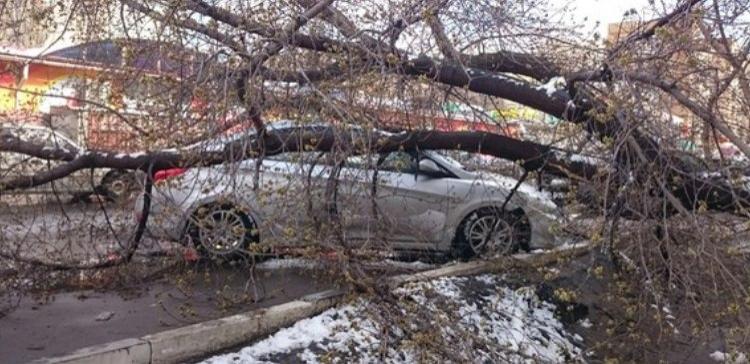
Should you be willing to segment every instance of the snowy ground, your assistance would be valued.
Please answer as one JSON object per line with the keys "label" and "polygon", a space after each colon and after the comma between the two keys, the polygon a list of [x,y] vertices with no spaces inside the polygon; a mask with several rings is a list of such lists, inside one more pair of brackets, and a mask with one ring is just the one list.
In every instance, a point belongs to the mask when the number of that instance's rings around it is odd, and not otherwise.
{"label": "snowy ground", "polygon": [[202,364],[299,362],[314,363],[382,362],[393,363],[429,362],[575,362],[581,359],[580,336],[568,334],[554,315],[554,306],[539,300],[531,288],[510,289],[498,276],[485,275],[474,277],[443,278],[427,282],[419,282],[399,288],[388,300],[360,299],[338,308],[330,309],[317,316],[300,321],[294,325],[237,352],[221,355],[205,360]]}
{"label": "snowy ground", "polygon": [[[257,269],[269,270],[282,269],[317,269],[326,267],[326,262],[319,259],[303,258],[295,258],[275,258],[266,260],[261,262],[256,265]],[[435,267],[435,265],[419,261],[407,262],[389,259],[386,259],[378,261],[366,262],[361,263],[364,267],[378,269],[388,269],[410,271],[417,271],[429,269]]]}

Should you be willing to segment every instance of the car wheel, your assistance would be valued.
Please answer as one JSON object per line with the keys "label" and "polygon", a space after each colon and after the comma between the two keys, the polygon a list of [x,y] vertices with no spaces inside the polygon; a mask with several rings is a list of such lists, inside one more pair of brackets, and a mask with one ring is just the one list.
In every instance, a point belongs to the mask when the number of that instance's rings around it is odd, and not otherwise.
{"label": "car wheel", "polygon": [[510,211],[502,211],[494,207],[486,207],[477,210],[468,215],[459,225],[454,243],[454,251],[456,256],[461,259],[468,259],[479,256],[485,256],[506,255],[516,253],[520,248],[528,251],[531,233],[528,219],[521,209]]}
{"label": "car wheel", "polygon": [[104,195],[115,201],[123,201],[135,184],[134,178],[132,174],[124,171],[109,171],[102,179],[100,185]]}
{"label": "car wheel", "polygon": [[205,257],[215,259],[230,260],[243,257],[253,256],[249,248],[258,243],[257,225],[250,216],[236,207],[229,205],[211,205],[198,208],[191,218],[188,228],[188,234],[198,250]]}

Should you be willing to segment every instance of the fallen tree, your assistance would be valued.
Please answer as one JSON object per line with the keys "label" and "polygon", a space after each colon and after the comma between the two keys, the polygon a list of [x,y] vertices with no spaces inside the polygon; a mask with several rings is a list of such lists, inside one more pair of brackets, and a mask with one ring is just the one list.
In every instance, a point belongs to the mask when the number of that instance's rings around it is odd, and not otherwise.
{"label": "fallen tree", "polygon": [[[592,182],[597,178],[601,179],[608,172],[600,167],[581,161],[566,160],[564,152],[556,148],[497,134],[482,132],[409,131],[397,133],[379,132],[365,133],[359,127],[352,133],[335,126],[310,128],[300,126],[279,131],[265,132],[263,138],[258,138],[254,134],[226,145],[223,151],[163,151],[128,153],[89,151],[79,154],[25,142],[12,135],[1,136],[0,151],[21,153],[38,158],[66,162],[53,168],[30,176],[18,176],[12,179],[0,181],[1,192],[34,187],[66,176],[77,171],[96,168],[108,168],[157,172],[163,169],[208,166],[251,158],[259,158],[284,153],[314,150],[324,152],[335,152],[350,155],[377,153],[386,153],[399,150],[411,151],[426,150],[458,150],[501,158],[516,163],[529,172],[542,172],[559,177]],[[750,195],[748,191],[722,182],[720,176],[711,175],[702,170],[692,170],[683,175],[682,184],[672,185],[672,191],[687,209],[696,209],[703,203],[713,210],[735,212],[738,206],[748,206]]]}
{"label": "fallen tree", "polygon": [[[668,6],[648,5],[654,19],[619,25],[606,46],[577,34],[574,27],[556,23],[543,13],[551,9],[542,1],[480,1],[420,0],[386,4],[374,1],[349,2],[298,0],[273,5],[189,0],[176,2],[123,0],[94,9],[72,6],[66,13],[90,26],[93,34],[105,33],[93,19],[110,19],[127,37],[145,31],[167,44],[189,44],[208,54],[204,67],[171,83],[183,93],[207,101],[214,120],[220,118],[230,105],[242,107],[258,136],[228,144],[222,151],[146,148],[140,153],[120,153],[114,150],[68,153],[4,136],[0,145],[0,153],[21,153],[61,164],[37,174],[2,180],[0,189],[4,194],[50,182],[80,170],[102,168],[141,170],[151,174],[160,169],[214,165],[249,158],[261,159],[278,153],[313,150],[349,155],[405,150],[451,149],[494,156],[518,163],[524,170],[558,176],[590,185],[589,209],[602,217],[603,223],[587,227],[584,233],[614,267],[617,290],[632,282],[631,290],[621,296],[627,316],[611,332],[633,325],[634,311],[641,320],[653,322],[652,304],[660,316],[665,303],[694,310],[695,322],[703,323],[746,314],[747,284],[746,256],[731,245],[733,230],[712,212],[733,212],[731,222],[744,221],[750,201],[746,178],[723,166],[729,163],[721,144],[730,143],[746,158],[750,152],[745,139],[750,133],[747,68],[750,63],[750,33],[742,20],[748,13],[745,0],[684,0]],[[570,130],[565,143],[555,138],[537,143],[495,133],[434,131],[420,126],[399,133],[355,132],[345,127],[279,131],[266,125],[265,114],[305,120],[316,118],[358,125],[360,131],[387,126],[375,111],[355,105],[357,96],[382,97],[405,113],[416,112],[408,101],[428,99],[436,109],[442,101],[481,102],[496,110],[506,100],[557,118]],[[702,151],[680,151],[681,128],[687,125],[700,137]],[[586,147],[601,155],[603,163],[591,164],[568,155]],[[152,116],[164,116],[163,110],[180,109],[168,102],[150,110]],[[189,119],[188,113],[173,112],[165,116],[171,122]],[[137,247],[137,239],[119,260],[105,264],[124,263]],[[207,134],[212,126],[186,122]],[[310,98],[319,100],[318,108],[308,107]],[[646,340],[630,347],[654,346]],[[674,116],[689,120],[675,126]],[[277,84],[292,84],[280,93]],[[344,101],[331,95],[345,95]]]}
{"label": "fallen tree", "polygon": [[[259,134],[263,136],[265,126],[259,115],[262,108],[254,85],[260,80],[295,81],[303,83],[323,82],[376,72],[407,76],[512,101],[583,126],[602,141],[616,144],[609,183],[615,190],[632,177],[646,185],[654,170],[665,172],[654,195],[666,198],[675,210],[685,212],[704,203],[710,210],[739,211],[747,203],[747,192],[734,186],[723,176],[716,177],[709,171],[697,171],[647,133],[632,125],[623,112],[610,112],[609,95],[601,92],[598,85],[612,85],[619,81],[644,83],[675,95],[678,101],[719,130],[747,152],[742,142],[719,120],[680,92],[674,84],[658,76],[622,69],[615,63],[618,55],[654,37],[659,29],[679,23],[691,14],[702,1],[694,0],[686,1],[616,44],[597,71],[576,71],[567,75],[555,62],[538,55],[503,50],[478,54],[462,54],[447,40],[440,16],[440,8],[445,2],[430,2],[406,12],[401,19],[387,26],[376,36],[361,32],[345,13],[327,2],[297,1],[302,9],[299,16],[278,29],[217,5],[197,0],[190,0],[181,7],[123,1],[124,5],[155,22],[186,30],[209,39],[238,53],[243,60],[234,73],[237,96],[244,102]],[[79,156],[63,155],[15,140],[5,139],[0,149],[28,154],[45,159],[63,160],[67,163],[33,176],[25,176],[3,182],[3,190],[27,188],[61,178],[76,170],[93,168],[144,169],[151,167],[156,170],[178,166],[204,165],[220,163],[228,157],[216,153],[199,156],[157,151],[141,154],[122,154],[115,151],[87,152]],[[498,136],[441,133],[414,131],[412,135],[392,142],[411,145],[423,149],[459,149],[487,154],[521,163],[528,171],[543,170],[554,175],[586,179],[595,175],[593,166],[561,161],[550,146]],[[407,27],[422,21],[428,24],[445,59],[439,60],[423,55],[416,58],[394,44]],[[312,52],[321,57],[326,54],[346,58],[346,66],[336,61],[321,68],[296,71],[264,66],[286,48],[296,48]],[[254,54],[242,51],[242,47],[226,34],[230,29],[261,37],[250,47],[260,51]],[[330,25],[343,37],[320,33],[304,33],[299,30],[316,17]],[[216,29],[194,19],[175,15],[184,10],[196,12],[220,24]],[[552,88],[535,85],[532,81],[549,83],[556,80],[563,81]],[[261,145],[251,153],[266,154],[274,147]],[[194,79],[194,87],[201,87],[207,75],[201,75]],[[260,138],[272,144],[279,141],[275,138]],[[320,145],[321,150],[328,150],[326,145]]]}

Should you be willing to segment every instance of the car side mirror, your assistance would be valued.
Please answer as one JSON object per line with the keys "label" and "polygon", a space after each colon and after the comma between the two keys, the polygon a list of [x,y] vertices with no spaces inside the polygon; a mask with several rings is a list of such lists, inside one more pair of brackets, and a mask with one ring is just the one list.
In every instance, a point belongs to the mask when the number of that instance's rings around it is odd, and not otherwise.
{"label": "car side mirror", "polygon": [[436,176],[440,176],[444,175],[444,171],[432,160],[426,158],[419,161],[418,169],[420,173],[424,173],[426,175],[435,177]]}

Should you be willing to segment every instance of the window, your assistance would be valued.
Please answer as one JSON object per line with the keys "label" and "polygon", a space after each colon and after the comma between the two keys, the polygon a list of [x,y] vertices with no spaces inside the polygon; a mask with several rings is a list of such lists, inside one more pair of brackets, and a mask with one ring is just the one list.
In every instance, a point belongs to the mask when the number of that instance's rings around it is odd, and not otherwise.
{"label": "window", "polygon": [[62,149],[73,152],[78,151],[78,147],[66,138],[53,132],[51,129],[39,128],[31,128],[19,127],[10,129],[7,131],[24,141],[56,149]]}
{"label": "window", "polygon": [[379,170],[403,173],[416,173],[416,162],[415,157],[413,154],[401,151],[397,151],[388,154],[383,157],[379,163],[378,168]]}
{"label": "window", "polygon": [[75,152],[79,149],[74,145],[67,139],[52,132],[48,141],[48,145],[52,145],[56,148],[58,148],[73,152]]}
{"label": "window", "polygon": [[66,48],[48,54],[47,57],[52,58],[59,58],[100,63],[108,65],[119,66],[122,62],[121,48],[111,41],[101,41],[99,42],[92,42]]}
{"label": "window", "polygon": [[363,169],[373,169],[377,164],[380,155],[374,154],[367,154],[365,155],[356,155],[348,157],[345,162],[344,166],[348,168]]}
{"label": "window", "polygon": [[266,156],[265,159],[276,161],[280,161],[292,163],[314,164],[327,164],[328,158],[325,157],[326,152],[312,151],[307,151],[303,152],[290,152],[273,155]]}

